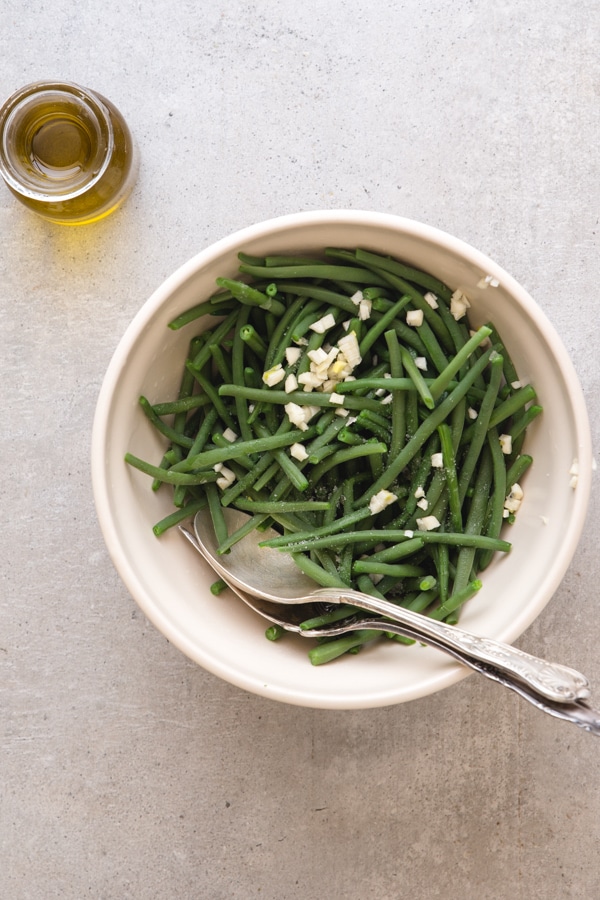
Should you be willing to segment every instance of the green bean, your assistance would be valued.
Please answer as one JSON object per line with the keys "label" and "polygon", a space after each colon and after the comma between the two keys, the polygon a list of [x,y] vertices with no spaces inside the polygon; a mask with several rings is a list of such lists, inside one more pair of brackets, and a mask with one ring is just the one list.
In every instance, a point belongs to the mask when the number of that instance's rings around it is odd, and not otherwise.
{"label": "green bean", "polygon": [[440,439],[444,473],[446,482],[448,497],[448,503],[450,511],[451,526],[455,532],[462,532],[462,513],[461,506],[454,448],[451,429],[446,423],[442,423],[438,428],[438,432]]}
{"label": "green bean", "polygon": [[155,536],[159,537],[167,530],[179,524],[202,509],[206,508],[207,504],[207,500],[203,497],[202,499],[193,501],[166,516],[154,525],[152,529]]}
{"label": "green bean", "polygon": [[[492,462],[491,453],[487,447],[483,450],[481,463],[475,484],[474,490],[465,524],[465,532],[472,535],[481,533],[484,525],[488,498],[490,493],[492,481]],[[454,581],[454,591],[461,591],[469,580],[475,556],[475,547],[463,547],[459,551],[456,566],[456,573]]]}
{"label": "green bean", "polygon": [[[503,523],[504,504],[507,494],[507,476],[505,458],[498,437],[497,429],[491,428],[488,432],[488,444],[492,459],[493,477],[493,490],[488,502],[488,511],[485,532],[488,536],[498,537]],[[488,567],[492,560],[493,551],[488,550],[480,553],[478,559],[478,570],[482,571]]]}
{"label": "green bean", "polygon": [[410,352],[405,348],[401,346],[400,350],[402,362],[423,402],[427,409],[433,409],[435,405],[435,401],[430,389],[427,385]]}
{"label": "green bean", "polygon": [[[158,467],[160,470],[165,470],[171,467],[171,466],[182,459],[181,447],[176,445],[169,448],[165,453]],[[154,479],[152,483],[152,490],[156,492],[161,487],[164,482],[158,479]]]}
{"label": "green bean", "polygon": [[165,402],[152,405],[152,409],[155,414],[160,417],[178,413],[187,413],[193,410],[209,405],[211,401],[206,394],[202,395],[187,396],[178,400]]}
{"label": "green bean", "polygon": [[384,257],[361,249],[357,249],[355,255],[358,262],[375,264],[379,269],[384,269],[408,281],[413,282],[440,297],[444,297],[449,301],[452,292],[438,279],[415,268],[410,267],[388,257]]}
{"label": "green bean", "polygon": [[258,277],[270,277],[277,280],[284,279],[313,278],[328,280],[348,279],[357,284],[374,284],[385,285],[385,281],[374,275],[370,270],[352,267],[329,265],[322,262],[315,265],[308,264],[297,266],[260,267],[242,264],[239,268],[242,273]]}
{"label": "green bean", "polygon": [[469,445],[467,454],[460,471],[459,480],[459,492],[461,505],[463,503],[482,449],[486,439],[488,427],[492,427],[491,422],[491,417],[501,383],[503,362],[502,357],[496,356],[492,359],[490,368],[491,372],[487,391],[481,406],[474,428],[474,434]]}
{"label": "green bean", "polygon": [[245,324],[238,330],[243,341],[260,356],[264,359],[268,348],[266,343],[261,336],[257,333],[255,328],[250,324]]}
{"label": "green bean", "polygon": [[506,482],[508,492],[516,482],[517,484],[523,475],[531,465],[533,462],[533,458],[529,455],[523,454],[518,456],[507,471]]}
{"label": "green bean", "polygon": [[172,468],[176,473],[188,471],[194,469],[207,468],[221,462],[225,462],[238,456],[248,456],[292,445],[308,433],[295,429],[284,433],[271,435],[267,437],[252,439],[247,441],[239,440],[225,447],[208,449],[184,460]]}
{"label": "green bean", "polygon": [[151,403],[143,396],[139,396],[139,404],[146,416],[152,423],[164,436],[168,438],[174,443],[186,448],[190,448],[193,444],[193,440],[180,433],[165,423],[157,416]]}
{"label": "green bean", "polygon": [[205,301],[189,309],[171,321],[168,326],[171,330],[178,330],[193,321],[205,315],[209,315],[214,313],[214,305],[209,301]]}
{"label": "green bean", "polygon": [[490,334],[490,329],[483,325],[461,348],[436,379],[431,386],[430,390],[433,397],[437,400],[447,388],[449,383],[471,356],[474,352]]}
{"label": "green bean", "polygon": [[[400,452],[406,435],[405,398],[400,391],[391,388],[392,393],[391,428],[391,433],[389,449],[389,454],[392,459]],[[403,371],[402,357],[397,335],[394,330],[389,330],[384,333],[384,337],[390,356],[390,380],[398,381],[402,379]]]}
{"label": "green bean", "polygon": [[391,306],[387,312],[379,318],[373,326],[371,326],[361,341],[359,347],[361,356],[365,357],[367,353],[378,339],[388,328],[395,320],[400,312],[406,307],[409,302],[410,298],[405,296]]}
{"label": "green bean", "polygon": [[308,654],[311,664],[315,666],[321,665],[329,662],[349,652],[354,648],[359,647],[382,636],[382,632],[371,629],[361,629],[340,638],[325,642],[310,650]]}
{"label": "green bean", "polygon": [[216,278],[217,285],[226,289],[231,292],[235,299],[246,305],[257,306],[265,310],[271,311],[275,314],[280,315],[285,311],[285,307],[280,302],[264,293],[242,282],[225,278]]}
{"label": "green bean", "polygon": [[327,501],[316,501],[311,500],[301,501],[273,501],[269,500],[263,501],[238,498],[237,503],[238,508],[247,511],[255,513],[266,513],[273,514],[280,512],[319,511],[329,510],[331,504]]}
{"label": "green bean", "polygon": [[206,488],[206,496],[217,543],[220,543],[228,537],[228,531],[219,497],[219,491],[215,483],[209,483]]}
{"label": "green bean", "polygon": [[273,624],[265,630],[265,636],[268,640],[273,641],[279,640],[287,631],[281,626],[277,624]]}
{"label": "green bean", "polygon": [[174,467],[167,469],[162,469],[145,461],[130,453],[126,453],[125,460],[128,464],[134,467],[160,481],[175,485],[181,484],[186,485],[196,485],[217,480],[217,473],[212,471],[205,471],[194,474],[178,471],[174,471]]}
{"label": "green bean", "polygon": [[493,427],[499,425],[529,402],[537,398],[536,391],[532,385],[526,385],[516,391],[512,394],[494,410],[489,422],[489,427]]}

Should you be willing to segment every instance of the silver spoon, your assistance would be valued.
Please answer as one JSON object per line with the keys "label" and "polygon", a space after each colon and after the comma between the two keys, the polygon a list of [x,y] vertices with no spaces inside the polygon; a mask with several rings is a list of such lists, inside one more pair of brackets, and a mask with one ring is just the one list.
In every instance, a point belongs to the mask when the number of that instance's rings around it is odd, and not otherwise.
{"label": "silver spoon", "polygon": [[[230,585],[240,589],[243,593],[279,604],[300,604],[325,602],[336,605],[347,604],[408,627],[416,639],[450,653],[454,650],[481,664],[490,665],[501,674],[515,677],[533,689],[538,694],[554,702],[567,703],[590,698],[589,682],[582,674],[570,668],[534,657],[512,646],[473,634],[400,607],[388,601],[345,588],[320,588],[297,567],[290,554],[259,546],[261,542],[277,534],[273,531],[253,531],[235,544],[227,555],[219,555],[210,512],[207,508],[195,514],[194,527],[200,552],[218,574]],[[228,508],[223,510],[230,533],[245,524],[250,517],[244,512]]]}
{"label": "silver spoon", "polygon": [[[369,629],[394,633],[419,641],[421,636],[406,626],[380,619],[345,619],[340,624],[323,626],[316,629],[301,629],[299,623],[307,618],[311,604],[283,605],[252,596],[224,578],[229,587],[242,601],[263,618],[303,637],[334,637],[348,632]],[[478,662],[455,648],[441,647],[433,638],[429,638],[428,645],[443,650],[462,664],[513,691],[542,711],[554,717],[568,721],[596,736],[600,736],[600,714],[580,700],[569,703],[552,701],[540,695],[513,676],[503,674],[492,666]],[[205,556],[204,548],[195,535],[180,525],[179,530],[198,552]]]}

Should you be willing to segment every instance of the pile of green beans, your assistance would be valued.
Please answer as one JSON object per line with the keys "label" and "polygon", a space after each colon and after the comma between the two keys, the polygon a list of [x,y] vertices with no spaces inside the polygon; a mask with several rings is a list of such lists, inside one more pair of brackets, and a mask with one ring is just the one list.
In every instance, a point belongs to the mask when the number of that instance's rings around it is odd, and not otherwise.
{"label": "pile of green beans", "polygon": [[[218,278],[216,294],[176,318],[169,327],[176,330],[211,315],[216,323],[191,339],[177,398],[160,402],[140,397],[140,407],[168,442],[162,459],[154,464],[127,453],[126,462],[150,476],[153,490],[172,485],[174,511],[154,526],[156,536],[208,506],[222,554],[251,530],[274,526],[280,535],[263,543],[292,555],[298,566],[321,586],[348,586],[450,623],[457,623],[460,609],[481,587],[480,575],[497,552],[508,553],[511,545],[500,532],[515,517],[507,499],[533,460],[522,450],[527,428],[540,411],[533,385],[522,385],[505,345],[491,322],[472,332],[467,318],[453,307],[453,290],[430,275],[389,257],[362,250],[327,249],[321,258],[274,257],[258,258],[239,253],[241,279]],[[308,654],[316,666],[381,637],[382,633],[366,630],[319,642]],[[249,524],[229,535],[222,513],[227,506],[250,513]],[[313,361],[330,352],[332,363],[324,382],[308,385]],[[321,625],[356,611],[338,607],[318,618]],[[350,334],[359,356],[339,349]],[[268,638],[280,637],[280,629],[269,628]],[[387,633],[389,639],[411,642]]]}

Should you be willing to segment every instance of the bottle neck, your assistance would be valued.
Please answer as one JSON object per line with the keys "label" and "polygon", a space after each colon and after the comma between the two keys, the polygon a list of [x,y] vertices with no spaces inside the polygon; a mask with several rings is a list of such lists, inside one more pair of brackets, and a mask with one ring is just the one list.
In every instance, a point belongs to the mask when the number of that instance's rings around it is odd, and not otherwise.
{"label": "bottle neck", "polygon": [[26,86],[11,97],[0,111],[0,171],[9,186],[16,192],[33,199],[64,200],[76,197],[88,190],[102,177],[110,161],[114,144],[114,135],[109,113],[103,103],[94,95],[76,85],[59,83]]}

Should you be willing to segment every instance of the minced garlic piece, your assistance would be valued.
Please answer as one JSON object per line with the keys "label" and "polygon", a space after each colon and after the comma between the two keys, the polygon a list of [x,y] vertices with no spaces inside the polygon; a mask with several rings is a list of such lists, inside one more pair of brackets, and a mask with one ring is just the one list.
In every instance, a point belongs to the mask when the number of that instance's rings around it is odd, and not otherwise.
{"label": "minced garlic piece", "polygon": [[434,515],[430,515],[422,518],[417,518],[416,522],[419,530],[424,531],[429,531],[439,527],[441,523],[439,521]]}
{"label": "minced garlic piece", "polygon": [[456,321],[460,320],[466,313],[467,309],[469,309],[471,305],[468,299],[462,291],[457,290],[452,294],[450,310]]}
{"label": "minced garlic piece", "polygon": [[309,455],[306,449],[303,444],[297,442],[292,444],[290,448],[290,455],[294,458],[299,461],[303,461],[307,459]]}
{"label": "minced garlic piece", "polygon": [[280,363],[270,369],[264,372],[262,376],[262,380],[267,386],[271,387],[281,382],[285,377],[285,371]]}
{"label": "minced garlic piece", "polygon": [[424,317],[423,310],[419,309],[414,310],[409,310],[406,315],[406,322],[408,326],[414,327],[418,327],[422,325]]}
{"label": "minced garlic piece", "polygon": [[217,478],[216,483],[223,491],[235,481],[236,477],[235,473],[223,465],[223,463],[218,463],[213,466],[214,471],[219,474],[219,478]]}
{"label": "minced garlic piece", "polygon": [[382,489],[369,500],[369,508],[372,515],[377,514],[397,500],[397,496],[389,491],[384,489]]}
{"label": "minced garlic piece", "polygon": [[292,372],[287,377],[285,381],[284,389],[286,393],[290,393],[295,391],[298,389],[299,385],[297,378]]}
{"label": "minced garlic piece", "polygon": [[336,323],[333,314],[329,313],[318,320],[311,325],[310,324],[310,329],[317,333],[322,334],[326,331],[334,327]]}
{"label": "minced garlic piece", "polygon": [[504,514],[516,513],[520,507],[524,496],[524,492],[519,484],[515,483],[511,487],[510,491],[504,503]]}
{"label": "minced garlic piece", "polygon": [[285,351],[286,360],[290,366],[296,364],[302,355],[302,351],[300,347],[294,347],[288,346]]}

